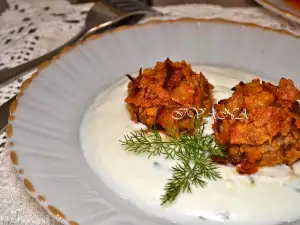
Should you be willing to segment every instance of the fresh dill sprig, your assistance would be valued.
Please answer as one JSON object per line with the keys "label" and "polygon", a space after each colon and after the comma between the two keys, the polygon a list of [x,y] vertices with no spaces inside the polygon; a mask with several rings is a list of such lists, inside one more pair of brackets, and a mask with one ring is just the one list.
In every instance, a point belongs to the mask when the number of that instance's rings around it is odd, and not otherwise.
{"label": "fresh dill sprig", "polygon": [[125,150],[137,153],[147,153],[149,154],[149,158],[152,156],[162,155],[166,158],[170,158],[175,159],[175,156],[174,149],[170,148],[171,146],[175,146],[175,143],[168,142],[163,140],[158,130],[154,128],[153,132],[150,133],[144,130],[135,131],[130,133],[129,135],[125,135],[124,137],[125,141],[120,141],[125,148]]}
{"label": "fresh dill sprig", "polygon": [[189,135],[185,132],[178,136],[174,136],[170,137],[166,140],[164,140],[157,129],[155,129],[151,132],[142,130],[132,132],[128,135],[125,135],[125,139],[121,143],[125,148],[125,150],[137,153],[143,153],[148,154],[149,157],[160,155],[166,158],[170,158],[176,160],[177,164],[172,167],[172,177],[167,182],[164,188],[165,193],[161,197],[161,204],[163,205],[172,203],[177,198],[179,194],[184,192],[191,193],[192,191],[192,187],[203,187],[207,184],[206,180],[216,180],[221,178],[221,174],[217,171],[217,167],[211,160],[212,156],[225,157],[224,148],[215,143],[213,135],[208,135],[204,133],[205,123],[195,123],[194,135]]}
{"label": "fresh dill sprig", "polygon": [[161,205],[168,204],[173,202],[181,192],[185,192],[190,193],[192,192],[192,186],[197,187],[203,187],[206,185],[206,181],[203,178],[216,180],[221,178],[220,174],[217,170],[217,166],[210,161],[207,157],[200,157],[196,160],[190,161],[191,160],[183,161],[179,161],[172,169],[172,177],[168,181],[164,188],[165,194],[161,196]]}

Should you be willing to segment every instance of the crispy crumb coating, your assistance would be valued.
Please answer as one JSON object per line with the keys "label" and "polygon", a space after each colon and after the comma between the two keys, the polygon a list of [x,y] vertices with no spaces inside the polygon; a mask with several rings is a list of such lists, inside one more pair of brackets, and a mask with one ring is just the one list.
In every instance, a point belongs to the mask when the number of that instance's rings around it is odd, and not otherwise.
{"label": "crispy crumb coating", "polygon": [[232,164],[236,166],[238,172],[242,174],[251,174],[256,172],[259,167],[268,166],[274,166],[278,164],[285,164],[291,166],[300,158],[300,108],[297,100],[300,100],[300,92],[295,86],[292,80],[282,78],[277,86],[270,83],[255,79],[251,82],[246,84],[241,82],[231,90],[235,91],[231,97],[220,101],[215,107],[217,113],[220,113],[226,109],[232,112],[233,110],[237,115],[243,110],[247,110],[247,117],[241,120],[230,117],[223,119],[216,118],[214,122],[213,128],[216,140],[221,144],[226,145],[228,154],[226,159],[213,158],[216,162]]}
{"label": "crispy crumb coating", "polygon": [[167,132],[167,133],[177,135],[184,131],[192,133],[194,129],[194,118],[187,115],[180,119],[174,119],[174,112],[182,108],[186,108],[195,107],[196,109],[205,108],[208,112],[211,110],[213,103],[212,93],[213,87],[207,80],[202,73],[196,73],[192,71],[191,66],[184,61],[180,62],[173,62],[169,59],[167,59],[163,62],[157,62],[154,68],[144,69],[145,70],[140,69],[138,77],[134,78],[129,75],[126,76],[130,79],[128,86],[128,95],[125,100],[132,120],[136,122],[140,122],[146,125],[150,128],[156,127]]}

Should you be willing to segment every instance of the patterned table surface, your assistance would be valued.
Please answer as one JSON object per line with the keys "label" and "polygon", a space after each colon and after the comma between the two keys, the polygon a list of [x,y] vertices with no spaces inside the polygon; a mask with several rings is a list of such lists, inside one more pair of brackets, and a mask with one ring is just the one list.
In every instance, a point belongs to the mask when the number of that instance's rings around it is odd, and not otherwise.
{"label": "patterned table surface", "polygon": [[[82,28],[86,14],[92,4],[71,5],[61,0],[7,0],[11,7],[0,16],[0,69],[17,65],[39,56],[63,43],[74,35]],[[7,156],[8,149],[4,148],[6,140],[5,132],[0,135],[0,224],[9,225],[15,225],[19,224],[26,225],[53,225],[57,224],[24,190],[14,170],[11,166]],[[157,10],[167,13],[167,17],[154,18],[156,19],[173,19],[183,17],[206,18],[222,18],[239,21],[256,23],[261,25],[278,29],[284,29],[300,35],[300,26],[287,21],[260,8],[223,8],[219,6],[205,5],[176,5],[178,6],[159,7]],[[22,82],[32,74],[28,73],[18,80],[0,88],[0,105],[2,105],[17,93]],[[152,18],[146,18],[143,22],[154,19]]]}

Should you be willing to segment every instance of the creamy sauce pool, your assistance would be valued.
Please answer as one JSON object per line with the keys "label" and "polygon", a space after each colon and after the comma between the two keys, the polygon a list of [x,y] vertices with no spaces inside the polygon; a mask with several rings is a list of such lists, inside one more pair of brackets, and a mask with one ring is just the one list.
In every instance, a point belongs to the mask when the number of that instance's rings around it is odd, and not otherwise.
{"label": "creamy sauce pool", "polygon": [[[192,194],[182,193],[172,205],[160,207],[160,197],[164,192],[163,187],[172,174],[170,169],[176,162],[159,157],[148,159],[147,155],[137,154],[125,151],[118,140],[124,140],[124,135],[145,126],[131,122],[124,100],[127,95],[127,88],[128,80],[125,79],[98,96],[86,114],[80,129],[80,138],[85,157],[96,174],[123,198],[127,199],[147,212],[177,222],[190,225],[197,224],[216,224],[217,221],[225,224],[252,225],[273,225],[300,218],[300,164],[295,164],[295,171],[293,175],[287,166],[281,166],[260,169],[254,176],[242,176],[237,173],[234,167],[220,165],[219,170],[223,178],[214,182],[210,180],[205,188],[193,188]],[[230,89],[241,81],[248,82],[257,77],[243,72],[225,68],[221,68],[193,66],[194,71],[201,72],[214,86],[214,96],[215,102],[230,97],[232,93]],[[212,133],[211,127],[212,119],[205,132]]]}

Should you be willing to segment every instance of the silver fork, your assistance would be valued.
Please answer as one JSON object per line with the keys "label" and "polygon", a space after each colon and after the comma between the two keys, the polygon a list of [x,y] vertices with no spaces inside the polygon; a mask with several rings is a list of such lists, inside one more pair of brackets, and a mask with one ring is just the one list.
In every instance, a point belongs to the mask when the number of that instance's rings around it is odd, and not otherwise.
{"label": "silver fork", "polygon": [[34,68],[43,62],[50,59],[58,53],[65,47],[69,45],[73,44],[84,39],[90,35],[96,32],[122,24],[127,24],[131,21],[129,19],[137,16],[141,17],[147,15],[162,15],[161,13],[151,9],[152,8],[147,8],[139,10],[129,12],[125,12],[110,6],[101,2],[97,2],[89,11],[86,19],[84,28],[74,37],[66,43],[59,47],[46,54],[39,57],[28,62],[12,68],[6,69],[0,71],[0,86],[3,86],[8,83],[11,82],[21,76],[22,76],[22,73],[30,70]]}

